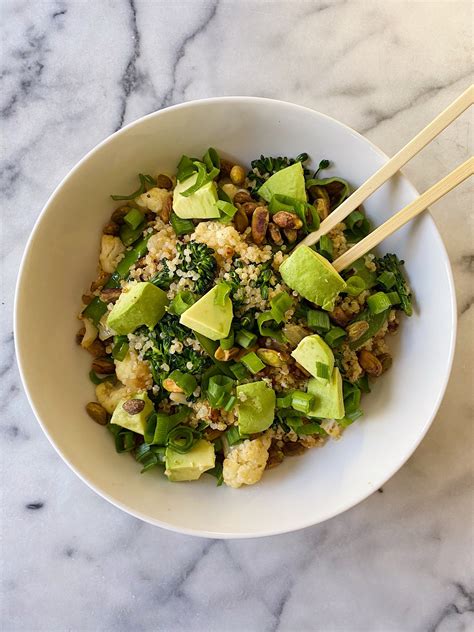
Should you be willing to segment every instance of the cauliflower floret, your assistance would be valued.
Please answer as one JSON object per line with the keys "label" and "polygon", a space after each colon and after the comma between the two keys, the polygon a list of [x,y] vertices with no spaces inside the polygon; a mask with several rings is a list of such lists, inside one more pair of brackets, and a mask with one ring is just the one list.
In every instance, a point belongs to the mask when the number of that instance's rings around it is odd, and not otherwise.
{"label": "cauliflower floret", "polygon": [[107,273],[112,273],[121,259],[126,248],[120,238],[110,235],[102,235],[101,246],[101,250],[99,258],[100,264],[103,270]]}
{"label": "cauliflower floret", "polygon": [[123,361],[115,360],[117,378],[124,384],[131,389],[136,390],[147,390],[152,387],[152,378],[148,363],[140,360],[135,352],[131,351],[125,356]]}
{"label": "cauliflower floret", "polygon": [[122,384],[113,385],[110,381],[106,381],[96,386],[96,398],[97,400],[109,414],[113,414],[114,411],[120,400],[126,397],[130,394],[130,389]]}
{"label": "cauliflower floret", "polygon": [[233,448],[224,461],[223,466],[223,478],[226,485],[235,488],[239,488],[242,484],[251,485],[257,483],[262,477],[269,455],[268,451],[272,439],[268,436],[263,436],[253,440],[247,440]]}
{"label": "cauliflower floret", "polygon": [[161,212],[164,206],[172,196],[172,192],[161,188],[155,187],[139,196],[134,200],[139,207],[143,209],[147,209],[153,212],[157,213]]}

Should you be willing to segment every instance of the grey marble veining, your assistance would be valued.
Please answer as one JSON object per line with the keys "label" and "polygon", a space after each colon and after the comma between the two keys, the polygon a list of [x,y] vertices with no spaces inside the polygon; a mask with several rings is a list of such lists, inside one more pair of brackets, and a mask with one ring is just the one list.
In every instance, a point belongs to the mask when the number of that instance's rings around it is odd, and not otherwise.
{"label": "grey marble veining", "polygon": [[[458,295],[459,335],[452,376],[444,402],[429,433],[408,463],[380,491],[358,506],[327,523],[293,534],[251,541],[213,541],[181,536],[155,528],[125,515],[95,495],[64,465],[40,430],[24,396],[15,364],[12,330],[13,293],[20,258],[35,219],[57,183],[82,156],[103,138],[141,115],[184,100],[219,95],[247,94],[290,100],[330,114],[361,131],[391,155],[471,82],[472,4],[460,1],[424,1],[188,0],[99,0],[67,1],[2,0],[1,10],[0,83],[2,227],[1,240],[2,301],[0,433],[1,459],[1,619],[4,632],[123,631],[209,632],[410,631],[455,632],[474,629],[472,497],[472,373],[473,289],[472,188],[465,184],[432,209],[452,261]],[[472,122],[466,113],[404,170],[421,191],[465,159],[472,149]]]}

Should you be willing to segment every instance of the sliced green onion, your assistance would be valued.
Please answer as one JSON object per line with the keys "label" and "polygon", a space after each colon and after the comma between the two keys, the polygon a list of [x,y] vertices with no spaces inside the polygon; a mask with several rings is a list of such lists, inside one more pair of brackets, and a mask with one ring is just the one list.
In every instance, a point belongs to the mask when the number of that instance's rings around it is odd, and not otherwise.
{"label": "sliced green onion", "polygon": [[109,423],[107,427],[114,437],[115,443],[115,448],[118,453],[128,452],[132,450],[135,446],[135,433],[127,429],[117,425]]}
{"label": "sliced green onion", "polygon": [[398,292],[395,291],[387,293],[387,296],[391,303],[391,305],[397,305],[401,303],[401,300],[399,295]]}
{"label": "sliced green onion", "polygon": [[349,389],[345,386],[350,383],[344,382],[344,404],[345,414],[348,415],[359,409],[361,397],[361,391],[355,384],[351,384]]}
{"label": "sliced green onion", "polygon": [[235,336],[235,340],[238,345],[244,348],[248,348],[255,344],[257,340],[257,336],[251,332],[245,329],[240,329]]}
{"label": "sliced green onion", "polygon": [[188,290],[183,290],[185,291],[178,292],[169,304],[168,311],[173,314],[179,316],[182,314],[193,305],[196,299],[193,293]]}
{"label": "sliced green onion", "polygon": [[317,310],[308,310],[306,314],[307,323],[310,328],[319,332],[325,332],[331,328],[329,315],[325,312]]}
{"label": "sliced green onion", "polygon": [[177,426],[169,431],[166,446],[179,453],[186,453],[191,449],[200,437],[200,433],[188,426]]}
{"label": "sliced green onion", "polygon": [[[281,332],[276,328],[277,323],[275,322],[273,314],[270,312],[262,312],[257,318],[257,323],[259,331],[261,335],[273,338],[277,340],[281,340],[282,336]],[[270,322],[275,325],[275,328],[265,325]]]}
{"label": "sliced green onion", "polygon": [[[211,469],[206,471],[206,474],[210,474],[216,478],[216,486],[221,486],[223,483],[223,467],[222,463],[216,462],[216,465]],[[217,449],[215,446],[215,450],[217,453]]]}
{"label": "sliced green onion", "polygon": [[173,381],[183,390],[184,394],[188,397],[193,393],[197,386],[197,382],[196,378],[192,374],[184,373],[178,370],[174,370],[168,377]]}
{"label": "sliced green onion", "polygon": [[318,361],[317,363],[316,361],[316,371],[317,377],[318,377],[325,380],[329,380],[330,378],[329,366],[326,364]]}
{"label": "sliced green onion", "polygon": [[237,401],[237,399],[235,395],[229,395],[224,405],[223,404],[223,408],[226,412],[230,412],[234,407]]}
{"label": "sliced green onion", "polygon": [[219,341],[220,345],[220,347],[224,350],[228,350],[232,348],[234,344],[234,332],[232,329],[229,334],[226,338],[224,338]]}
{"label": "sliced green onion", "polygon": [[98,297],[94,297],[90,303],[86,306],[82,313],[82,315],[92,321],[96,327],[102,317],[107,311],[107,304]]}
{"label": "sliced green onion", "polygon": [[284,320],[285,314],[293,305],[293,299],[287,292],[281,292],[270,300],[271,313],[276,323],[280,324]]}
{"label": "sliced green onion", "polygon": [[231,393],[233,389],[235,382],[232,378],[224,375],[217,375],[211,377],[208,382],[207,393],[209,401],[214,408],[226,406],[232,396]]}
{"label": "sliced green onion", "polygon": [[319,424],[312,422],[314,423],[309,423],[301,425],[298,429],[297,432],[298,435],[303,435],[319,434],[324,436],[328,434]]}
{"label": "sliced green onion", "polygon": [[276,407],[279,409],[284,409],[289,408],[291,407],[292,399],[292,395],[293,394],[289,393],[285,395],[280,397],[276,397]]}
{"label": "sliced green onion", "polygon": [[143,230],[145,227],[145,222],[143,222],[133,229],[128,225],[124,223],[120,229],[120,238],[124,245],[128,247],[137,241],[142,234]]}
{"label": "sliced green onion", "polygon": [[106,381],[110,381],[115,379],[115,376],[111,375],[107,375],[104,377],[99,377],[95,371],[91,370],[89,373],[89,378],[92,383],[96,385],[100,384]]}
{"label": "sliced green onion", "polygon": [[231,365],[230,368],[231,371],[237,380],[242,380],[248,377],[249,373],[245,366],[241,363],[240,362],[236,362]]}
{"label": "sliced green onion", "polygon": [[358,387],[364,393],[370,393],[371,391],[368,376],[366,373],[365,375],[358,379],[356,383],[355,383]]}
{"label": "sliced green onion", "polygon": [[331,239],[328,235],[322,235],[317,246],[317,252],[329,261],[333,261],[333,243]]}
{"label": "sliced green onion", "polygon": [[203,162],[206,166],[208,171],[211,172],[216,169],[218,173],[220,169],[220,158],[217,152],[214,148],[210,147],[207,151],[203,158]]}
{"label": "sliced green onion", "polygon": [[124,217],[124,222],[129,226],[131,230],[137,229],[139,225],[143,222],[144,218],[144,214],[136,208],[132,208]]}
{"label": "sliced green onion", "polygon": [[222,214],[220,218],[226,221],[230,221],[233,217],[237,211],[237,209],[232,203],[222,200],[218,200],[216,204],[217,207]]}
{"label": "sliced green onion", "polygon": [[208,388],[209,381],[211,377],[221,374],[218,366],[214,365],[205,370],[201,378],[201,392],[206,392]]}
{"label": "sliced green onion", "polygon": [[232,203],[232,201],[228,194],[222,189],[221,188],[217,188],[218,199],[229,203]]}
{"label": "sliced green onion", "polygon": [[357,296],[366,289],[366,285],[365,281],[361,277],[357,275],[353,275],[347,279],[345,292],[352,296]]}
{"label": "sliced green onion", "polygon": [[145,192],[148,186],[156,186],[156,180],[149,175],[139,174],[140,186],[136,191],[131,194],[127,195],[113,195],[109,196],[116,201],[125,200],[132,200]]}
{"label": "sliced green onion", "polygon": [[339,327],[332,327],[326,334],[324,338],[326,342],[330,347],[337,348],[342,342],[346,338],[346,334],[345,330]]}
{"label": "sliced green onion", "polygon": [[359,409],[347,415],[343,418],[338,420],[336,422],[344,428],[346,428],[363,415],[363,412]]}
{"label": "sliced green onion", "polygon": [[371,313],[375,314],[379,314],[390,308],[392,304],[389,298],[386,293],[382,292],[378,292],[373,295],[367,298],[367,304]]}
{"label": "sliced green onion", "polygon": [[114,346],[112,349],[112,357],[116,360],[123,361],[127,354],[129,349],[129,345],[127,336],[114,336]]}
{"label": "sliced green onion", "polygon": [[239,430],[237,426],[232,426],[225,432],[225,436],[228,444],[231,447],[242,441],[242,438],[239,432]]}
{"label": "sliced green onion", "polygon": [[351,234],[355,239],[355,240],[359,240],[364,237],[368,235],[371,229],[371,225],[365,216],[361,211],[355,210],[344,220]]}
{"label": "sliced green onion", "polygon": [[383,286],[386,290],[390,290],[394,286],[396,282],[396,278],[394,272],[384,270],[377,278],[377,282]]}
{"label": "sliced green onion", "polygon": [[233,378],[233,374],[229,368],[228,363],[220,361],[215,359],[215,352],[219,346],[218,342],[210,340],[210,339],[197,332],[193,331],[195,337],[204,350],[206,351],[211,358],[214,364],[219,368],[221,372]]}
{"label": "sliced green onion", "polygon": [[185,190],[180,193],[183,197],[189,197],[198,190],[205,184],[207,179],[207,175],[206,168],[204,164],[200,162],[195,162],[197,170],[197,177],[195,183]]}
{"label": "sliced green onion", "polygon": [[365,283],[365,289],[369,289],[376,285],[377,281],[377,276],[376,272],[368,269],[365,262],[365,257],[362,257],[352,264],[352,269],[356,275],[363,279]]}
{"label": "sliced green onion", "polygon": [[217,290],[214,299],[214,303],[219,306],[224,306],[225,302],[229,295],[232,288],[231,288],[230,284],[224,281],[220,281],[216,286]]}
{"label": "sliced green onion", "polygon": [[241,358],[242,363],[251,373],[255,374],[264,369],[266,366],[254,352],[250,352]]}
{"label": "sliced green onion", "polygon": [[168,415],[164,413],[152,413],[147,419],[144,436],[146,444],[165,445],[168,434],[171,430],[186,419],[190,415],[190,410],[188,407],[182,406],[178,412],[172,415]]}
{"label": "sliced green onion", "polygon": [[137,462],[141,463],[143,467],[140,473],[143,473],[158,465],[164,465],[165,461],[165,448],[160,446],[151,446],[145,443],[143,443],[136,448],[135,453],[135,458]]}
{"label": "sliced green onion", "polygon": [[268,206],[270,213],[274,214],[280,211],[287,211],[295,214],[300,218],[303,223],[303,230],[307,233],[319,229],[320,220],[319,216],[314,206],[308,203],[300,201],[292,197],[279,194],[274,194]]}
{"label": "sliced green onion", "polygon": [[189,219],[184,219],[177,217],[176,213],[172,212],[170,218],[170,223],[177,236],[187,234],[194,232],[195,227],[193,222]]}
{"label": "sliced green onion", "polygon": [[294,391],[291,396],[291,405],[293,409],[303,413],[308,414],[311,408],[312,404],[314,400],[314,396],[308,393],[301,391]]}
{"label": "sliced green onion", "polygon": [[187,179],[197,171],[197,168],[194,160],[185,155],[183,155],[180,160],[177,167],[177,179],[179,183]]}

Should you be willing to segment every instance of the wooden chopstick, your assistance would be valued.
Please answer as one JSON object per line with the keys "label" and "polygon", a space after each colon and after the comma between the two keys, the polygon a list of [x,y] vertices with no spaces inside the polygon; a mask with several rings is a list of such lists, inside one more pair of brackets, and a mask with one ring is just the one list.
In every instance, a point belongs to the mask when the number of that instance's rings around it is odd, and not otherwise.
{"label": "wooden chopstick", "polygon": [[406,206],[345,253],[333,262],[333,267],[339,272],[348,267],[358,259],[369,252],[382,241],[420,213],[470,176],[474,174],[474,158],[472,157],[461,165]]}
{"label": "wooden chopstick", "polygon": [[467,90],[421,131],[384,165],[377,171],[346,200],[322,222],[318,230],[310,234],[297,245],[304,245],[311,246],[318,242],[321,236],[327,233],[357,208],[373,193],[450,124],[471,105],[474,103],[474,86],[470,86]]}

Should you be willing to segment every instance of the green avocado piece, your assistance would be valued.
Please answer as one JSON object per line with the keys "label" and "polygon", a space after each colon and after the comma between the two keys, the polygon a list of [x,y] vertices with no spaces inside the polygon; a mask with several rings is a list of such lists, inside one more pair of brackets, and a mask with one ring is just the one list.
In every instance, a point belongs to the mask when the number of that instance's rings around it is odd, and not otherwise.
{"label": "green avocado piece", "polygon": [[343,396],[342,379],[338,368],[334,367],[330,382],[316,378],[312,378],[308,381],[307,392],[315,397],[314,402],[308,416],[315,417],[327,419],[339,419],[343,418],[345,414]]}
{"label": "green avocado piece", "polygon": [[281,264],[279,271],[285,283],[292,289],[296,291],[304,298],[320,306],[325,310],[330,311],[334,309],[335,300],[340,292],[346,287],[344,280],[327,260],[308,246],[303,245],[296,248],[290,256]]}
{"label": "green avocado piece", "polygon": [[201,439],[194,445],[192,449],[183,454],[175,451],[168,446],[165,453],[166,468],[165,473],[170,481],[188,481],[200,479],[201,474],[215,466],[215,453],[214,446],[211,442]]}
{"label": "green avocado piece", "polygon": [[237,386],[236,390],[238,403],[238,423],[240,434],[252,434],[264,431],[273,423],[275,410],[276,398],[274,390],[268,386],[264,381],[259,381]]}
{"label": "green avocado piece", "polygon": [[173,209],[177,216],[183,219],[211,219],[220,217],[220,212],[216,205],[218,198],[216,186],[213,180],[209,182],[187,197],[180,194],[194,184],[199,174],[195,173],[187,179],[177,184],[174,190],[173,197]]}
{"label": "green avocado piece", "polygon": [[[115,424],[133,431],[142,435],[144,435],[147,417],[153,412],[154,408],[153,404],[146,393],[140,392],[141,393],[136,393],[120,400],[114,410],[110,423]],[[131,414],[124,409],[123,405],[127,402],[134,399],[141,400],[145,403],[144,409],[135,414]]]}
{"label": "green avocado piece", "polygon": [[215,299],[219,288],[215,286],[190,307],[181,315],[180,320],[181,324],[214,341],[219,340],[228,336],[230,331],[233,317],[233,307],[230,298],[226,297],[223,306],[217,304]]}
{"label": "green avocado piece", "polygon": [[328,375],[332,376],[334,365],[334,356],[332,350],[319,335],[315,334],[304,337],[300,342],[296,348],[291,354],[296,361],[302,366],[314,377],[326,382],[328,381],[317,376],[317,362],[324,364],[328,367]]}
{"label": "green avocado piece", "polygon": [[140,325],[147,325],[151,330],[155,326],[165,313],[165,309],[168,303],[168,299],[166,293],[161,289],[148,282],[140,282],[123,291],[108,316],[107,321],[108,326],[120,335],[124,335],[134,332]]}
{"label": "green avocado piece", "polygon": [[270,177],[258,190],[258,194],[269,203],[274,194],[278,194],[285,195],[294,198],[299,201],[303,202],[307,202],[304,174],[302,164],[299,162],[296,163],[277,172]]}

